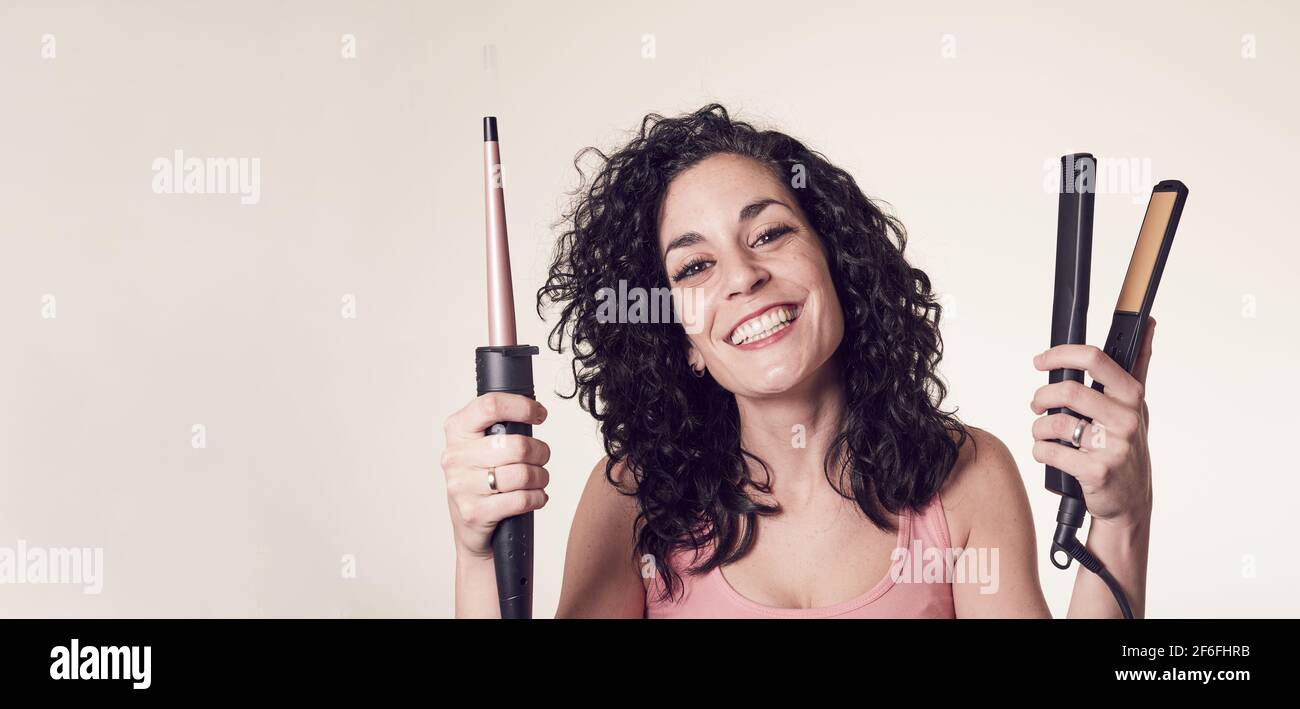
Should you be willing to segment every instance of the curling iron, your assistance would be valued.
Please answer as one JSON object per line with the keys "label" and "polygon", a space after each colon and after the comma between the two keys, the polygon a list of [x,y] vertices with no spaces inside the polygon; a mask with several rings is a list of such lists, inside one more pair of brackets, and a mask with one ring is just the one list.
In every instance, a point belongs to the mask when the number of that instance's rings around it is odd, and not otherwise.
{"label": "curling iron", "polygon": [[[1051,346],[1085,343],[1088,305],[1096,173],[1096,161],[1090,153],[1063,155],[1061,188],[1058,203],[1057,248]],[[1127,372],[1131,372],[1188,192],[1187,187],[1177,180],[1165,180],[1155,186],[1139,233],[1103,351]],[[1046,488],[1062,496],[1049,559],[1060,569],[1068,569],[1073,559],[1106,582],[1127,620],[1133,617],[1129,602],[1118,582],[1076,537],[1087,511],[1081,487],[1074,477],[1050,465],[1046,466]],[[1070,380],[1084,383],[1082,370],[1060,369],[1049,372],[1049,384]],[[1063,411],[1090,423],[1090,419],[1068,409],[1053,407],[1051,414]],[[1103,392],[1103,384],[1094,381],[1091,388]],[[1064,554],[1064,561],[1058,560],[1058,553]]]}
{"label": "curling iron", "polygon": [[[504,392],[534,397],[533,375],[531,356],[539,354],[539,347],[517,344],[516,329],[497,124],[496,117],[484,117],[484,172],[486,227],[488,346],[476,348],[476,382],[478,395],[494,392]],[[491,538],[501,617],[505,619],[527,619],[532,617],[533,515],[530,511],[524,514],[504,519],[496,527]],[[513,422],[499,422],[486,429],[486,435],[517,434],[531,437],[532,425]]]}

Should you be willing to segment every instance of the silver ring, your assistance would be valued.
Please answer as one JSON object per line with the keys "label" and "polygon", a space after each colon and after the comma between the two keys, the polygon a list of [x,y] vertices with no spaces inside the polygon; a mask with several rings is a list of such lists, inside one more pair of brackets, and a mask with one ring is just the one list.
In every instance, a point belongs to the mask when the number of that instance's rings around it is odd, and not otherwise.
{"label": "silver ring", "polygon": [[496,479],[495,471],[495,467],[490,467],[487,475],[488,487],[494,494],[499,492]]}
{"label": "silver ring", "polygon": [[1076,449],[1081,448],[1081,441],[1083,433],[1088,424],[1084,419],[1079,419],[1079,420],[1074,429],[1071,438],[1071,442]]}

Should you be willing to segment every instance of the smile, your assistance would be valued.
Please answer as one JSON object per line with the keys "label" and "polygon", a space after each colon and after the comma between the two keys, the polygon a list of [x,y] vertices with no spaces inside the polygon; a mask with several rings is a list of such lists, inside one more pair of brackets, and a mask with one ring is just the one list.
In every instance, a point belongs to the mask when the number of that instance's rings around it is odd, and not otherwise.
{"label": "smile", "polygon": [[792,304],[779,304],[770,307],[744,321],[734,329],[727,338],[730,343],[738,347],[746,347],[766,344],[778,335],[789,329],[800,314],[802,307]]}

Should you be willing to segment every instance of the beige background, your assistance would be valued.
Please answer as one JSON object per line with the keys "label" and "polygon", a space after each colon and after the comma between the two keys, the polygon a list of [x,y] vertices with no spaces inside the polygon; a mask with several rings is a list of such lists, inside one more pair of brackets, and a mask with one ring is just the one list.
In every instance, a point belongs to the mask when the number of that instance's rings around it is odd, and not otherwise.
{"label": "beige background", "polygon": [[[1182,178],[1192,192],[1155,310],[1160,323],[1149,385],[1156,499],[1148,607],[1150,616],[1296,616],[1299,586],[1292,520],[1300,490],[1293,454],[1297,384],[1295,174],[1300,11],[1291,3],[1088,3],[1088,8],[1042,9],[1039,3],[953,3],[917,11],[902,3],[538,3],[296,2],[180,3],[2,2],[0,15],[0,545],[103,546],[106,589],[96,597],[69,586],[0,585],[0,616],[451,616],[452,546],[439,460],[441,419],[473,396],[472,349],[484,341],[480,117],[500,115],[522,341],[541,344],[547,326],[529,314],[579,147],[617,145],[648,111],[677,113],[717,99],[744,117],[787,130],[851,171],[871,195],[887,200],[911,232],[910,255],[948,296],[944,374],[965,420],[998,434],[1015,452],[1035,509],[1045,591],[1055,614],[1064,614],[1073,577],[1048,565],[1045,546],[1056,504],[1030,454],[1031,394],[1047,380],[1029,362],[1048,342],[1056,202],[1043,185],[1048,163],[1071,150],[1150,161],[1153,179]],[[551,504],[538,516],[537,615],[554,613],[568,529],[585,476],[600,450],[593,423],[574,404],[555,397],[568,365],[554,354],[536,363],[541,399],[553,413],[540,433],[554,448]],[[1102,340],[1146,202],[1142,190],[1098,196],[1090,333]],[[246,207],[230,195],[155,195],[150,162],[180,147],[190,156],[260,158],[262,201]],[[341,57],[342,35],[356,36],[356,59]],[[341,317],[344,294],[356,295],[357,318]],[[207,448],[191,447],[193,425],[206,426]],[[357,578],[343,579],[341,558],[355,555]],[[44,295],[56,297],[57,318],[41,318]],[[44,34],[55,35],[56,58],[41,58]],[[1255,59],[1242,58],[1245,34],[1254,35]]]}

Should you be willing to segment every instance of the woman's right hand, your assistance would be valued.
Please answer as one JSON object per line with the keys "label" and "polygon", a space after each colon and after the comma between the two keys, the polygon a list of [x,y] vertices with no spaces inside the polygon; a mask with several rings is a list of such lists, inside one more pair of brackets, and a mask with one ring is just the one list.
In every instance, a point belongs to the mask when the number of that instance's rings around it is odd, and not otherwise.
{"label": "woman's right hand", "polygon": [[[521,395],[502,393],[489,393],[473,399],[462,409],[449,417],[444,424],[445,446],[441,461],[446,480],[448,501],[458,553],[486,559],[492,557],[491,534],[501,520],[544,507],[549,498],[544,489],[549,482],[549,473],[545,467],[550,455],[549,445],[536,438],[516,434],[486,435],[487,429],[499,422],[514,422],[538,425],[547,417],[546,409],[537,401]],[[498,493],[489,489],[488,474],[494,469]]]}

